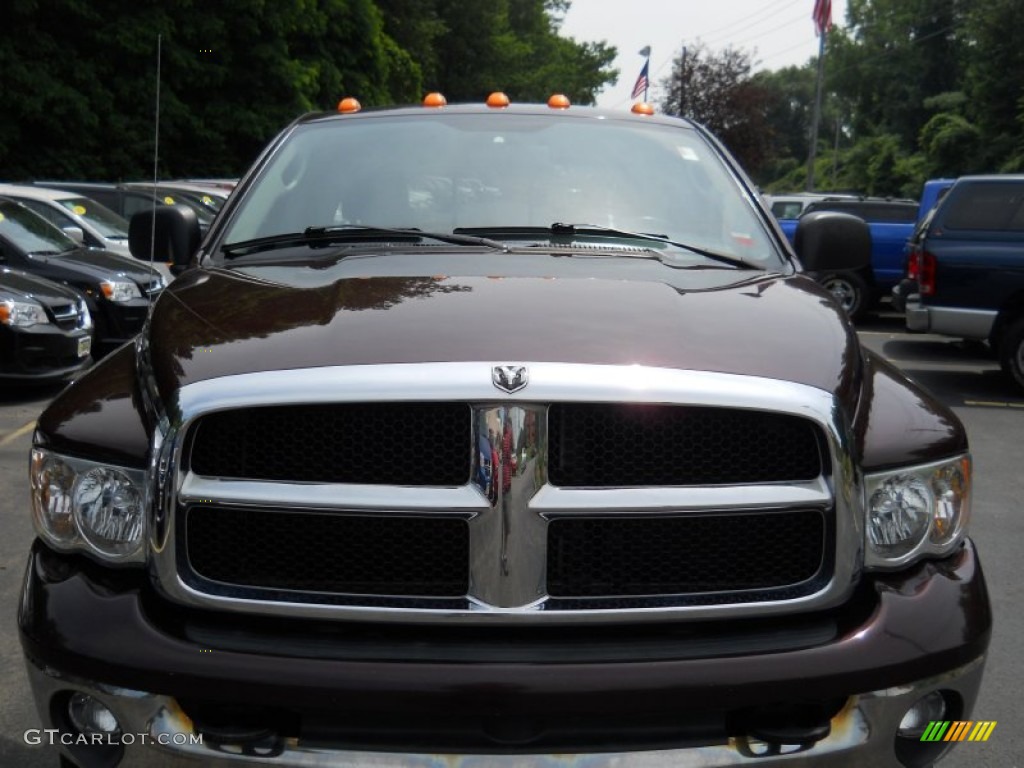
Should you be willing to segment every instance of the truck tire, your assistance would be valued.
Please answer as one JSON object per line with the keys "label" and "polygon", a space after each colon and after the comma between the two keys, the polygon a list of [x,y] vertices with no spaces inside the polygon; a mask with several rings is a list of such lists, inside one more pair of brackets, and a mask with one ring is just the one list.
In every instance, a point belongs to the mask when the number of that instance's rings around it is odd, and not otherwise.
{"label": "truck tire", "polygon": [[829,291],[844,310],[849,318],[855,321],[861,319],[865,315],[868,304],[868,285],[858,274],[850,272],[826,274],[819,282]]}
{"label": "truck tire", "polygon": [[1007,328],[1001,339],[998,352],[999,361],[1001,366],[1013,379],[1019,388],[1024,388],[1024,318],[1018,320]]}

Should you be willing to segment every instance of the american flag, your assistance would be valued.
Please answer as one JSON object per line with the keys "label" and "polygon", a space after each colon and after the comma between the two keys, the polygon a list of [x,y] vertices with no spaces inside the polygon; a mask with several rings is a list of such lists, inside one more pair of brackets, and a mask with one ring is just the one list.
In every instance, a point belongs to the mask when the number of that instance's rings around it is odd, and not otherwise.
{"label": "american flag", "polygon": [[815,0],[814,9],[812,15],[816,29],[816,34],[820,36],[829,30],[832,24],[832,13],[831,0]]}
{"label": "american flag", "polygon": [[646,92],[648,85],[649,58],[645,63],[635,83],[631,96],[634,99]]}

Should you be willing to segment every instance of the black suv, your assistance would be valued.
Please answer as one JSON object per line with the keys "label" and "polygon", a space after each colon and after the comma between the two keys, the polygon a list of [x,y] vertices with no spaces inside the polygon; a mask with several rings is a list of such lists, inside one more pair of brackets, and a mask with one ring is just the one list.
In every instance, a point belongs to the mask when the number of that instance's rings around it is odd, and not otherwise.
{"label": "black suv", "polygon": [[908,262],[909,295],[906,301],[906,323],[909,330],[986,341],[997,355],[1001,365],[1017,384],[1024,388],[1024,175],[986,175],[959,178],[914,236]]}
{"label": "black suv", "polygon": [[164,289],[164,281],[158,271],[136,259],[81,246],[55,226],[24,206],[10,199],[0,198],[0,265],[24,271],[74,288],[84,295],[95,324],[96,353],[102,353],[128,340],[140,331],[145,320],[150,302]]}

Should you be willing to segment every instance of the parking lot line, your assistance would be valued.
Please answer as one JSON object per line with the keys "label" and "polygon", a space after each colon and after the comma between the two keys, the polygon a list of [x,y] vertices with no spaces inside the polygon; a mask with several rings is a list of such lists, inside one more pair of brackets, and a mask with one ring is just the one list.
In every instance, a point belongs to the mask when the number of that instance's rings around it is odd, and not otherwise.
{"label": "parking lot line", "polygon": [[12,432],[0,438],[0,447],[4,446],[10,443],[33,430],[36,424],[35,419]]}

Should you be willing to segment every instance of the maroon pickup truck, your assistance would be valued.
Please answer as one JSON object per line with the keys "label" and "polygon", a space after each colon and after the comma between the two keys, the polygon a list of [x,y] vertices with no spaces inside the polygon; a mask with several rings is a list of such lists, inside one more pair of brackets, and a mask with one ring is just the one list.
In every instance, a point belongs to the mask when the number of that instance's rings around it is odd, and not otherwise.
{"label": "maroon pickup truck", "polygon": [[334,113],[301,117],[267,147],[201,242],[196,217],[173,206],[138,215],[132,224],[132,250],[147,253],[151,234],[183,272],[156,302],[144,331],[61,394],[40,418],[29,466],[35,530],[18,620],[34,696],[65,764],[83,766],[728,766],[927,766],[950,745],[921,739],[932,720],[969,720],[982,675],[992,621],[981,565],[968,537],[972,465],[966,432],[953,413],[862,347],[838,303],[802,271],[862,268],[870,243],[863,221],[835,211],[804,216],[792,250],[733,158],[700,126],[640,109],[624,113],[569,106],[550,106],[430,106]]}

